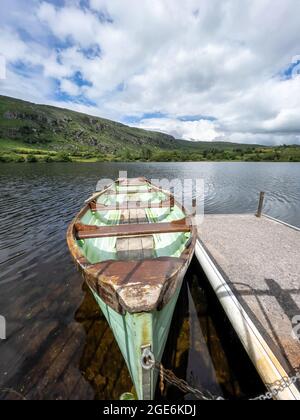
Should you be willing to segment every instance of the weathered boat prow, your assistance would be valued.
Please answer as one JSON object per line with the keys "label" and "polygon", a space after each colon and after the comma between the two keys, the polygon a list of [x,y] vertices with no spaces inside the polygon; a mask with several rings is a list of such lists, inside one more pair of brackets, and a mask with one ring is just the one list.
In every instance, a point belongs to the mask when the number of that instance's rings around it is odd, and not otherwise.
{"label": "weathered boat prow", "polygon": [[151,367],[153,360],[160,362],[167,338],[173,314],[184,276],[189,265],[195,249],[196,233],[190,218],[183,207],[177,203],[172,195],[155,186],[144,178],[135,179],[119,179],[107,188],[91,197],[69,227],[67,235],[68,246],[75,261],[112,329],[128,367],[139,399],[153,399],[157,375]]}

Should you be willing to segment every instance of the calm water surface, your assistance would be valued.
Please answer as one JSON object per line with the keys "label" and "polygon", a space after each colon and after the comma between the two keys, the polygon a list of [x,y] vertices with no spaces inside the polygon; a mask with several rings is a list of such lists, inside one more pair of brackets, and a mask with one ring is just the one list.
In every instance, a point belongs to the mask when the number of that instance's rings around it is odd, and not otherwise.
{"label": "calm water surface", "polygon": [[[65,241],[66,227],[94,189],[99,178],[116,178],[120,170],[128,170],[128,177],[141,176],[172,179],[201,178],[205,179],[205,212],[210,213],[237,213],[254,212],[257,206],[258,192],[264,190],[267,194],[265,212],[273,216],[300,227],[300,164],[250,163],[206,163],[126,164],[101,163],[95,164],[0,164],[0,212],[1,216],[0,265],[0,314],[7,319],[7,340],[0,342],[0,398],[70,399],[118,399],[121,393],[131,389],[131,380],[110,330],[71,262]],[[215,300],[198,265],[195,261],[189,271],[173,321],[173,325],[163,363],[196,386],[230,398],[245,398],[260,391],[262,386],[230,327],[226,325],[225,317]],[[163,396],[158,393],[157,398],[182,399],[184,395],[169,386]]]}

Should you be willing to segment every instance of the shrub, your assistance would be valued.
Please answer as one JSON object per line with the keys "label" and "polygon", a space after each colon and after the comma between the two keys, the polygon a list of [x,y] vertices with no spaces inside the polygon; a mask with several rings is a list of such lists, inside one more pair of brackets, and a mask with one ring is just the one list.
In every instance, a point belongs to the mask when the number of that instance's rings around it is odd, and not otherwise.
{"label": "shrub", "polygon": [[34,163],[38,161],[35,155],[30,154],[30,155],[27,156],[27,162],[32,163]]}
{"label": "shrub", "polygon": [[290,162],[300,162],[300,156],[296,157],[298,156],[291,156],[289,159]]}
{"label": "shrub", "polygon": [[54,160],[51,156],[47,155],[48,156],[45,156],[44,160],[46,163],[50,163],[54,162]]}
{"label": "shrub", "polygon": [[148,147],[143,147],[141,151],[141,158],[145,160],[151,160],[152,154],[152,153],[151,149],[147,148]]}
{"label": "shrub", "polygon": [[57,155],[57,159],[61,162],[72,162],[72,160],[69,154],[65,152],[62,152]]}
{"label": "shrub", "polygon": [[16,158],[16,162],[18,163],[22,163],[26,161],[24,157],[22,156],[20,156]]}
{"label": "shrub", "polygon": [[24,142],[28,144],[34,144],[38,143],[38,140],[34,138],[24,138]]}
{"label": "shrub", "polygon": [[12,161],[12,160],[9,156],[5,155],[0,155],[0,162],[3,163],[7,163]]}

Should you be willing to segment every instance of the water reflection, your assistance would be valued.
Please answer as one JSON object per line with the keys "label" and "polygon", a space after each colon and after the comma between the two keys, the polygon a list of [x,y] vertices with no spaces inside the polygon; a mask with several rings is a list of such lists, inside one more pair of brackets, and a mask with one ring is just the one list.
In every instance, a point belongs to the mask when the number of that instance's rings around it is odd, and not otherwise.
{"label": "water reflection", "polygon": [[104,316],[95,301],[88,288],[84,285],[83,287],[85,295],[84,299],[78,310],[76,311],[75,318],[83,327],[86,335],[85,343],[79,364],[79,368],[84,378],[91,386],[94,392],[94,399],[107,399],[118,400],[123,392],[130,391],[132,387],[132,382],[123,358],[120,352],[111,330]]}

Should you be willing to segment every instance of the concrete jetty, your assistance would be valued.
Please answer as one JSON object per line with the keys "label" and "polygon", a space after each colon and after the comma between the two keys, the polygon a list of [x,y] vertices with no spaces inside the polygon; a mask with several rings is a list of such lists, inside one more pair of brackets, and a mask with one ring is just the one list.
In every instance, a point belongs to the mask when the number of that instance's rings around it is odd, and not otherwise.
{"label": "concrete jetty", "polygon": [[[238,215],[205,215],[204,221],[198,228],[198,243],[196,249],[196,254],[219,299],[232,322],[248,353],[265,383],[271,384],[283,376],[291,376],[291,372],[300,365],[300,336],[297,332],[297,327],[300,323],[300,230],[296,228],[266,216],[258,217],[254,215]],[[300,394],[294,385],[280,395],[278,399],[300,399]]]}

